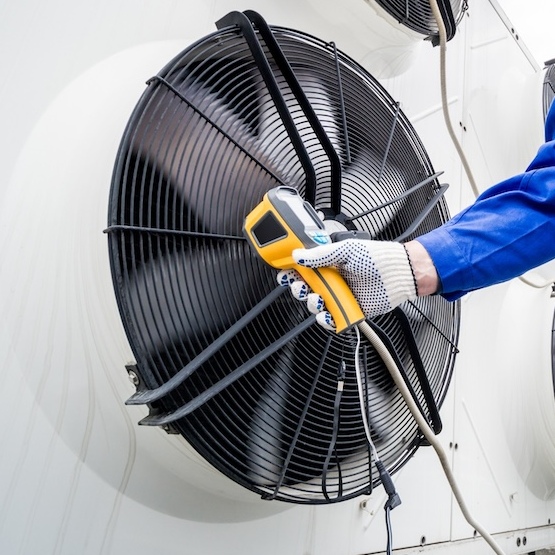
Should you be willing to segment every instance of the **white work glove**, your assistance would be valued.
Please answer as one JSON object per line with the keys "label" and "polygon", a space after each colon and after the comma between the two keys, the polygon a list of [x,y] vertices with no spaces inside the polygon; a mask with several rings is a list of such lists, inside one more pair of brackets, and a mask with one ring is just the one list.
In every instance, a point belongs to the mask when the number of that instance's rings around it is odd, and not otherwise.
{"label": "white work glove", "polygon": [[[348,284],[366,317],[371,318],[388,312],[407,300],[414,300],[417,296],[416,283],[409,258],[402,243],[356,239],[348,239],[343,241],[307,249],[297,249],[293,251],[293,257],[298,264],[312,268],[324,267],[328,266],[336,268]],[[324,303],[320,296],[312,292],[297,272],[289,270],[278,273],[278,282],[282,285],[289,285],[294,296],[300,300],[306,300],[310,311],[317,314],[317,319],[320,324],[329,329],[335,328],[331,315],[324,311]]]}

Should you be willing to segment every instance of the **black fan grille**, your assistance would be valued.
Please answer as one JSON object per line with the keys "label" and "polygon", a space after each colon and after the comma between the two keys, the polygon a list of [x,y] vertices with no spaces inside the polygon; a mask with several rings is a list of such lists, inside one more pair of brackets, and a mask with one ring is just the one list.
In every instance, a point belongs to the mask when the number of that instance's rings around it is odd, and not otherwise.
{"label": "black fan grille", "polygon": [[[375,0],[382,8],[399,22],[403,24],[412,30],[427,36],[433,36],[438,34],[438,28],[428,0]],[[450,6],[455,24],[459,23],[468,7],[468,0],[443,0],[446,6]]]}
{"label": "black fan grille", "polygon": [[[318,327],[302,305],[275,287],[275,273],[254,255],[241,234],[243,220],[269,189],[286,183],[305,195],[305,173],[242,34],[235,28],[225,28],[186,49],[151,80],[129,121],[116,161],[109,208],[109,245],[116,295],[143,388],[151,390],[164,385],[189,364],[197,367],[182,383],[150,405],[152,418],[200,400],[195,410],[171,423],[207,460],[232,479],[263,496],[302,503],[320,503],[346,499],[369,491],[379,481],[372,471],[360,415],[354,371],[354,332],[333,336]],[[398,105],[369,74],[331,45],[290,29],[272,28],[276,38],[341,159],[343,178],[340,186],[342,213],[354,227],[370,231],[377,239],[397,239],[421,218],[415,234],[430,230],[448,219],[447,207],[441,197],[427,213],[426,208],[440,188],[423,146]],[[426,395],[400,314],[408,321],[435,405],[441,406],[449,382],[458,338],[458,306],[435,296],[405,305],[399,314],[389,314],[374,320],[400,357],[419,403],[426,408]],[[371,346],[364,341],[361,349],[371,425],[381,457],[391,472],[401,467],[419,446],[422,438],[382,363]],[[273,71],[315,169],[317,208],[329,209],[333,194],[330,163],[285,79],[272,62]],[[268,306],[204,360],[201,354],[262,299],[268,299]],[[344,362],[347,377],[338,420],[333,417],[338,368]],[[334,424],[339,431],[332,458],[326,462]],[[261,354],[290,332],[292,338],[273,353]],[[212,397],[209,391],[228,380]]]}

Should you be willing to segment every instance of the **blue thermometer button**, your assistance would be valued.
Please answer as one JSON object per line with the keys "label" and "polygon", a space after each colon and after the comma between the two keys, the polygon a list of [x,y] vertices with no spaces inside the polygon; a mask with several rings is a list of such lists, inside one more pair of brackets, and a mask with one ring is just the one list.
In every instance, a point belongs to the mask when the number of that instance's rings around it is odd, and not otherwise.
{"label": "blue thermometer button", "polygon": [[309,234],[311,235],[311,237],[314,241],[320,245],[324,245],[332,242],[331,239],[328,234],[323,233],[319,232],[313,232]]}

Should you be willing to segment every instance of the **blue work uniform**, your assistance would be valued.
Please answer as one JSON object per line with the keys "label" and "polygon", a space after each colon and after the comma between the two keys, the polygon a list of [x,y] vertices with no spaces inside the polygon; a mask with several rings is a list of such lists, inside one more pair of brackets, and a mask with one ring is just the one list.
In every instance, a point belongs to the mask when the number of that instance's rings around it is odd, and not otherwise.
{"label": "blue work uniform", "polygon": [[546,119],[545,130],[545,144],[541,146],[536,156],[524,173],[510,178],[490,188],[480,195],[475,202],[443,225],[417,239],[426,249],[434,262],[441,284],[440,293],[449,300],[455,300],[470,291],[506,281],[555,258],[555,101],[551,106]]}

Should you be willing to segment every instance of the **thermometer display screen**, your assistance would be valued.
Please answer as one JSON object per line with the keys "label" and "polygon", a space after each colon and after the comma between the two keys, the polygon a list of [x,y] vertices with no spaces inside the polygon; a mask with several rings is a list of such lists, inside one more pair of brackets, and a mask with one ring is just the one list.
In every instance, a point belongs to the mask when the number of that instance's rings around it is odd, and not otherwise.
{"label": "thermometer display screen", "polygon": [[269,211],[252,227],[251,233],[260,247],[263,247],[276,241],[285,238],[287,235],[287,231],[281,224],[273,213]]}

